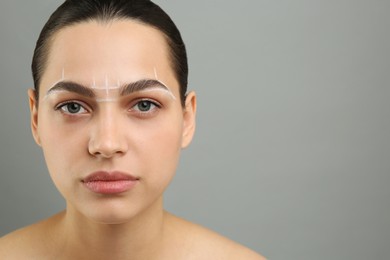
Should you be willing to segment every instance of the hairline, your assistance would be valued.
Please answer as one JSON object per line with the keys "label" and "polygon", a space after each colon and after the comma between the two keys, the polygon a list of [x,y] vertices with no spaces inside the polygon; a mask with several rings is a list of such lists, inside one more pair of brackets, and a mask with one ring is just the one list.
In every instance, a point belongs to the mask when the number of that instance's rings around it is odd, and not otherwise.
{"label": "hairline", "polygon": [[176,58],[172,49],[173,42],[168,35],[157,27],[153,25],[136,18],[128,17],[123,15],[118,14],[111,16],[97,16],[82,20],[70,22],[62,26],[53,32],[49,33],[47,40],[41,47],[43,51],[42,60],[41,64],[43,64],[42,68],[39,69],[40,76],[39,79],[38,86],[36,86],[35,95],[37,101],[39,97],[42,79],[47,68],[50,56],[51,50],[57,35],[62,31],[67,28],[81,24],[92,22],[96,22],[100,25],[109,25],[112,23],[120,21],[128,21],[132,22],[152,28],[159,32],[163,37],[165,39],[169,63],[171,69],[174,75],[174,79],[176,80],[179,87],[179,92],[181,92],[182,87],[180,81],[176,72],[175,63]]}

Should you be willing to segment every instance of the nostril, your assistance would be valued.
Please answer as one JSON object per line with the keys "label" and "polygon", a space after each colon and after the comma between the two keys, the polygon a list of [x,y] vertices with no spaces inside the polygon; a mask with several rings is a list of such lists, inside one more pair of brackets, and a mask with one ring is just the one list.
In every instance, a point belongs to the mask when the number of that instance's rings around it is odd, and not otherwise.
{"label": "nostril", "polygon": [[117,138],[116,140],[110,140],[102,138],[103,139],[95,140],[97,139],[93,140],[90,141],[88,150],[91,155],[98,157],[109,158],[115,156],[117,156],[123,154],[127,151],[127,147],[126,140],[121,140]]}

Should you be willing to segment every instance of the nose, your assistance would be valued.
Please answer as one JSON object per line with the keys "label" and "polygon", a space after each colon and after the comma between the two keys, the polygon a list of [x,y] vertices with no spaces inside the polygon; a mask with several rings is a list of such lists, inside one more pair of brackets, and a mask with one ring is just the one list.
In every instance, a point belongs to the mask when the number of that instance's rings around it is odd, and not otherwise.
{"label": "nose", "polygon": [[93,125],[91,130],[89,143],[88,148],[90,154],[96,157],[106,158],[110,158],[115,156],[122,155],[127,151],[128,147],[124,131],[123,123],[115,113],[109,112],[107,112],[95,118]]}

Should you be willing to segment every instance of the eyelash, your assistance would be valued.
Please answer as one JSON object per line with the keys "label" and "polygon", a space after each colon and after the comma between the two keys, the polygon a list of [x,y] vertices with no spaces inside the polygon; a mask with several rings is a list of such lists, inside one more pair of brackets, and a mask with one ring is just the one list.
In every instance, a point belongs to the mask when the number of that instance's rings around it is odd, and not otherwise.
{"label": "eyelash", "polygon": [[[149,99],[138,99],[135,104],[132,106],[130,110],[134,111],[136,113],[140,116],[144,116],[146,117],[153,114],[158,111],[162,107],[161,104],[155,101],[153,101]],[[150,106],[155,106],[146,112],[143,112],[139,110],[134,110],[134,108],[138,106],[143,102],[147,102]]]}
{"label": "eyelash", "polygon": [[[55,111],[59,111],[64,114],[68,116],[75,116],[84,114],[88,113],[92,110],[90,109],[89,109],[87,105],[80,101],[72,100],[74,101],[69,101],[63,102],[59,104],[55,107]],[[146,117],[156,112],[163,107],[162,106],[161,104],[155,101],[153,101],[149,99],[138,99],[134,105],[133,104],[129,110],[130,111],[132,111],[141,117]],[[143,102],[147,102],[149,106],[153,106],[148,111],[144,112],[139,110],[139,106],[138,109],[133,109],[138,106]],[[71,104],[79,106],[81,110],[82,109],[86,111],[82,113],[81,113],[75,112],[77,113],[73,113],[69,112],[69,107],[66,106],[73,105]],[[67,111],[65,109],[66,107]]]}
{"label": "eyelash", "polygon": [[[82,109],[86,111],[86,112],[82,113],[80,114],[84,114],[87,112],[91,112],[90,111],[90,109],[86,109],[87,106],[82,102],[78,101],[68,101],[58,104],[55,108],[55,110],[58,111],[60,110],[61,113],[71,116],[74,116],[81,113],[71,113],[68,111],[66,111],[63,109],[70,105],[76,105],[80,107],[80,109]],[[67,109],[69,110],[69,106]]]}

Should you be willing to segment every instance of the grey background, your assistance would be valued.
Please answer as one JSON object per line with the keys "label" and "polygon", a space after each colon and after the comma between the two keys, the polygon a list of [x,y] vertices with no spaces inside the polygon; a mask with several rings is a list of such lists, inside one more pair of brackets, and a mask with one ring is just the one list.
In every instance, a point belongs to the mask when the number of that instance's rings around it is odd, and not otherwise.
{"label": "grey background", "polygon": [[[278,1],[254,0],[232,1],[165,1],[156,1],[170,14],[181,30],[188,47],[190,67],[190,87],[198,92],[199,111],[196,137],[191,147],[184,151],[176,178],[166,194],[166,208],[178,215],[201,224],[248,246],[272,259],[390,259],[390,119],[389,55],[390,37],[390,1],[370,0],[312,0]],[[47,217],[64,208],[64,203],[48,176],[41,152],[34,143],[30,133],[26,89],[32,86],[30,62],[36,38],[47,17],[61,1],[47,0],[0,0],[0,76],[1,80],[0,109],[0,211],[0,235]]]}

